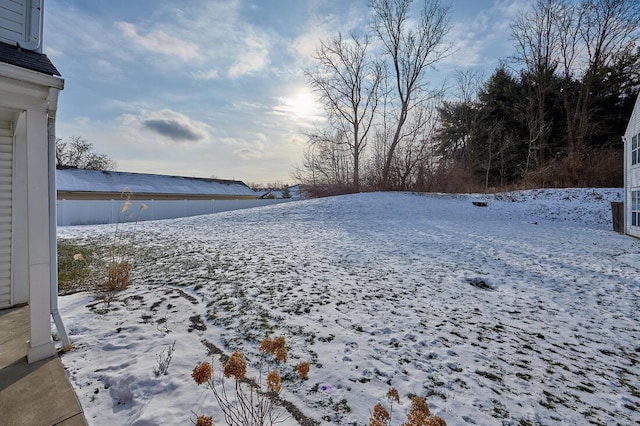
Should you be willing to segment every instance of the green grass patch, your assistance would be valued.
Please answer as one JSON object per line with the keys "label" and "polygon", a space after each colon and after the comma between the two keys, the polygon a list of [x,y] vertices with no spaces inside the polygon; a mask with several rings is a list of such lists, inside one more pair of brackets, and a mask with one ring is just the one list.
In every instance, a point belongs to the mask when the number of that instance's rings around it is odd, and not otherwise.
{"label": "green grass patch", "polygon": [[[58,255],[58,290],[61,295],[92,289],[94,285],[95,275],[94,271],[104,268],[105,264],[100,255],[104,251],[104,247],[96,245],[83,245],[59,240],[57,245]],[[82,256],[82,260],[74,259],[78,254]]]}

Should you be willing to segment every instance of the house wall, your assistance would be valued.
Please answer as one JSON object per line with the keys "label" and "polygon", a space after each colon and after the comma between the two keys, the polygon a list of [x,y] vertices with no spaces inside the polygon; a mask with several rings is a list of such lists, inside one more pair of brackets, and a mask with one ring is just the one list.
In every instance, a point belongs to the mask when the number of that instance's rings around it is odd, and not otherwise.
{"label": "house wall", "polygon": [[632,164],[632,140],[635,135],[638,139],[638,144],[640,144],[640,96],[638,96],[634,109],[625,133],[625,225],[625,232],[630,235],[640,238],[640,226],[634,226],[632,223],[633,204],[632,206],[632,194],[636,191],[640,191],[640,161],[636,165]]}
{"label": "house wall", "polygon": [[28,235],[28,224],[24,212],[28,211],[27,194],[27,174],[26,165],[27,147],[24,129],[26,118],[23,112],[19,117],[15,124],[20,130],[14,138],[14,171],[13,182],[14,186],[13,199],[14,218],[13,225],[13,303],[18,304],[27,303],[29,299],[28,248],[28,239],[24,236]]}
{"label": "house wall", "polygon": [[121,222],[144,221],[185,217],[271,205],[292,201],[288,199],[252,199],[218,200],[132,200],[126,211],[121,212],[124,204],[123,200],[118,199],[108,200],[74,200],[58,199],[57,204],[57,226],[106,224]]}
{"label": "house wall", "polygon": [[63,88],[64,83],[61,79],[6,63],[0,62],[0,112],[6,121],[11,121],[13,150],[12,201],[12,219],[11,286],[12,290],[11,305],[29,302],[29,337],[27,359],[29,363],[53,356],[55,352],[51,334],[51,311],[55,293],[52,289],[55,277],[52,273],[52,267],[55,263],[55,255],[51,248],[56,243],[51,237],[49,206],[49,171],[54,166],[49,155],[48,121],[57,104],[57,92]]}
{"label": "house wall", "polygon": [[13,138],[11,134],[11,122],[5,120],[4,124],[7,129],[0,128],[0,308],[12,306],[12,264],[11,260],[12,254],[12,222],[13,212],[12,208],[13,196]]}
{"label": "house wall", "polygon": [[0,6],[3,10],[2,16],[0,16],[0,41],[10,44],[20,43],[20,46],[26,49],[42,51],[41,50],[42,15],[40,11],[42,5],[40,0],[0,0]]}

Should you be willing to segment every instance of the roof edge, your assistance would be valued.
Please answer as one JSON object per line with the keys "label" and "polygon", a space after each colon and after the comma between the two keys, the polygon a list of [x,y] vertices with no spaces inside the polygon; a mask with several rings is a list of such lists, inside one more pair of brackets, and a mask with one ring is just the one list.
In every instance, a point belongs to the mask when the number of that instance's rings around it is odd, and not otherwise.
{"label": "roof edge", "polygon": [[73,171],[77,170],[82,172],[97,173],[121,175],[153,176],[181,179],[194,180],[227,184],[240,184],[249,187],[243,181],[239,180],[221,179],[215,178],[193,177],[176,175],[172,175],[152,173],[145,173],[121,171],[109,171],[85,169],[80,169],[72,167],[57,167],[57,170],[62,171],[66,171],[68,170]]}

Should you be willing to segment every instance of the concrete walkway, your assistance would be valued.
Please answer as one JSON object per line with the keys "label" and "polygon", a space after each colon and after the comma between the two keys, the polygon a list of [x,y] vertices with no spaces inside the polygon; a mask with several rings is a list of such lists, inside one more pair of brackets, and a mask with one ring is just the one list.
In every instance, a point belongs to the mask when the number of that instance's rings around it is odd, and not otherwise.
{"label": "concrete walkway", "polygon": [[61,361],[57,356],[31,364],[26,363],[27,343],[29,336],[29,306],[0,311],[0,424],[15,426],[25,425],[34,426],[50,426],[54,425],[83,426],[87,424],[81,407],[70,383]]}

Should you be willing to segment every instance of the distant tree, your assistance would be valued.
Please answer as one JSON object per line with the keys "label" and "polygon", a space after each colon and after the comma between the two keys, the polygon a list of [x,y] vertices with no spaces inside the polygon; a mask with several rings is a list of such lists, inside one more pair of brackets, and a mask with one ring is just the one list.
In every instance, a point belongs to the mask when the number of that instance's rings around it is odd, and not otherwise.
{"label": "distant tree", "polygon": [[393,164],[397,149],[407,132],[407,128],[411,123],[411,112],[433,97],[427,88],[425,76],[426,71],[446,55],[448,48],[444,40],[450,28],[449,21],[449,8],[442,6],[439,0],[424,0],[421,16],[417,20],[412,18],[410,12],[413,0],[373,0],[371,4],[373,11],[373,30],[382,45],[383,56],[391,72],[395,97],[392,101],[396,109],[394,122],[382,172],[383,186],[390,188]]}
{"label": "distant tree", "polygon": [[479,129],[474,140],[474,157],[485,178],[485,188],[495,185],[501,186],[522,177],[526,164],[528,145],[521,142],[527,139],[528,133],[526,123],[526,98],[521,82],[510,74],[504,67],[499,67],[492,75],[479,93],[480,108],[478,120]]}
{"label": "distant tree", "polygon": [[291,195],[289,187],[285,185],[286,186],[283,186],[281,190],[282,196],[282,197],[286,199],[291,198]]}
{"label": "distant tree", "polygon": [[401,190],[423,190],[426,185],[427,175],[430,174],[433,166],[436,146],[434,142],[437,123],[437,109],[427,108],[416,108],[410,114],[405,127],[405,135],[401,144],[397,146],[391,169],[390,182],[394,188]]}
{"label": "distant tree", "polygon": [[553,90],[554,74],[559,65],[560,41],[560,29],[557,23],[562,12],[562,4],[556,0],[537,0],[531,9],[522,12],[511,26],[511,33],[515,44],[516,52],[514,59],[523,66],[522,77],[528,81],[526,86],[527,96],[526,112],[529,135],[527,160],[525,166],[525,175],[532,163],[536,166],[542,165],[548,155],[548,139],[553,118],[549,109],[549,98]]}
{"label": "distant tree", "polygon": [[327,128],[319,132],[307,135],[309,139],[305,150],[303,153],[304,160],[302,165],[296,169],[292,176],[295,180],[310,185],[328,185],[343,188],[350,185],[350,176],[353,176],[352,171],[353,170],[351,153],[348,151],[346,143],[340,141],[342,137],[341,133],[333,131]]}
{"label": "distant tree", "polygon": [[[598,89],[611,90],[602,86],[604,71],[613,65],[629,52],[629,48],[640,42],[640,4],[635,0],[583,0],[576,5],[566,4],[563,8],[563,13],[558,21],[561,47],[560,70],[563,81],[562,93],[567,125],[567,147],[570,172],[576,182],[583,170],[583,161],[587,155],[586,148],[594,132],[602,126],[602,112],[597,107]],[[574,79],[581,83],[576,85]]]}
{"label": "distant tree", "polygon": [[440,125],[437,136],[439,144],[437,151],[441,158],[441,166],[446,167],[452,166],[454,160],[466,162],[468,152],[467,150],[469,142],[479,129],[478,119],[479,105],[478,95],[483,86],[483,76],[480,72],[468,71],[456,71],[456,84],[457,100],[444,100],[438,109]]}
{"label": "distant tree", "polygon": [[323,134],[310,136],[309,142],[313,143],[319,138],[324,142],[331,142],[344,145],[350,153],[352,168],[352,186],[355,191],[360,191],[360,180],[361,158],[368,141],[368,135],[374,120],[379,100],[379,89],[383,76],[383,67],[368,55],[369,41],[368,36],[360,37],[353,33],[348,40],[339,35],[328,42],[322,42],[316,53],[317,68],[307,74],[311,85],[323,101],[329,120],[329,127],[342,137],[327,139]]}
{"label": "distant tree", "polygon": [[111,170],[115,170],[116,166],[116,162],[104,154],[94,152],[93,144],[80,136],[71,136],[65,141],[61,138],[56,139],[55,153],[56,157],[56,168],[72,168],[92,170],[101,170],[106,171]]}

